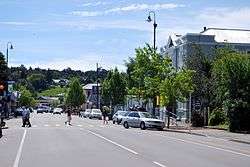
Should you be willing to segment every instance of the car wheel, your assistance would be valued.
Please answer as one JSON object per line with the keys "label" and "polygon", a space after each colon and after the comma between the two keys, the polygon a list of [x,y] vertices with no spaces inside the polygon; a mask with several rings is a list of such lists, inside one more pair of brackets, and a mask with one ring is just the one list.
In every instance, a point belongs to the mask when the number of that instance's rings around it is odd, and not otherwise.
{"label": "car wheel", "polygon": [[122,121],[117,121],[118,126],[121,122]]}
{"label": "car wheel", "polygon": [[141,122],[140,127],[143,131],[144,130],[146,129],[145,123],[143,122]]}
{"label": "car wheel", "polygon": [[129,127],[129,126],[127,122],[124,122],[124,126],[127,130]]}
{"label": "car wheel", "polygon": [[115,121],[113,119],[113,124],[115,124]]}

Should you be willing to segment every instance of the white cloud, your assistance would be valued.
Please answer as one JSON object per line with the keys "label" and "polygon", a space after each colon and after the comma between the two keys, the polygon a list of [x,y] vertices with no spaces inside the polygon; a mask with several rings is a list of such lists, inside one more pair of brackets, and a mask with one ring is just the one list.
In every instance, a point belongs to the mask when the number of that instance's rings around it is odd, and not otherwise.
{"label": "white cloud", "polygon": [[0,24],[5,25],[9,25],[22,26],[29,25],[33,25],[36,23],[30,22],[13,22],[9,21],[7,22],[0,22]]}
{"label": "white cloud", "polygon": [[102,14],[102,12],[99,12],[95,11],[97,12],[83,11],[74,11],[70,13],[70,14],[78,16],[87,17],[98,16]]}
{"label": "white cloud", "polygon": [[118,12],[136,11],[145,10],[156,10],[171,9],[179,7],[184,7],[184,5],[180,5],[171,3],[166,3],[164,4],[156,4],[152,5],[146,4],[132,4],[128,6],[121,7],[110,9],[106,11],[105,12],[105,13]]}
{"label": "white cloud", "polygon": [[201,14],[197,16],[197,21],[201,21],[204,25],[204,26],[211,27],[216,27],[235,28],[245,28],[249,29],[250,24],[249,19],[250,21],[250,7],[246,7],[242,8],[208,8],[204,10]]}
{"label": "white cloud", "polygon": [[142,21],[143,22],[139,22],[135,20],[116,20],[100,21],[89,20],[85,21],[70,21],[56,22],[54,23],[60,26],[64,26],[68,27],[72,29],[85,30],[104,29],[125,29],[143,31],[152,31],[152,27],[150,25],[148,26],[144,26],[148,24],[147,23]]}
{"label": "white cloud", "polygon": [[79,6],[86,7],[94,6],[105,5],[109,3],[105,2],[97,1],[99,2],[94,2],[90,3],[92,2],[86,3],[85,3]]}
{"label": "white cloud", "polygon": [[75,58],[67,59],[69,58],[61,58],[53,59],[49,61],[40,61],[29,63],[22,62],[10,63],[10,66],[20,66],[21,63],[27,67],[31,67],[34,68],[38,67],[44,69],[51,69],[62,70],[68,68],[68,67],[74,70],[79,70],[83,71],[94,70],[96,69],[96,63],[98,62],[101,67],[106,70],[113,69],[116,67],[121,71],[125,71],[126,70],[125,65],[124,65],[122,60],[121,59],[121,63],[114,62],[107,59],[104,59],[103,56],[92,54],[88,55],[80,55],[79,57]]}
{"label": "white cloud", "polygon": [[76,11],[70,12],[70,14],[78,16],[86,17],[93,16],[98,16],[105,15],[111,13],[127,12],[132,11],[150,10],[161,10],[172,9],[180,7],[184,7],[185,5],[170,3],[166,3],[162,4],[155,4],[151,5],[147,4],[132,4],[128,6],[118,7],[109,9],[101,12],[99,11]]}

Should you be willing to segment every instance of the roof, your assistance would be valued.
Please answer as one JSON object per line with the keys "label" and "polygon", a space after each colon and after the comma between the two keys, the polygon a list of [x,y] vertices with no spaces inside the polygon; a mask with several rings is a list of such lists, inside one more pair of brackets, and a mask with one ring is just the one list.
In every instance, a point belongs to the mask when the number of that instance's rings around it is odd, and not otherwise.
{"label": "roof", "polygon": [[[93,86],[97,86],[97,84],[95,83],[93,84],[88,84],[84,86],[83,87],[84,90],[91,90]],[[99,85],[100,87],[100,84]]]}
{"label": "roof", "polygon": [[173,46],[177,46],[177,45],[176,41],[181,38],[181,35],[179,34],[174,34],[176,33],[172,34],[169,36],[169,37],[167,45],[169,47]]}
{"label": "roof", "polygon": [[201,34],[206,35],[214,35],[215,37],[215,41],[218,42],[238,43],[250,43],[250,30],[240,29],[232,29],[214,28],[207,28],[207,29],[201,32]]}

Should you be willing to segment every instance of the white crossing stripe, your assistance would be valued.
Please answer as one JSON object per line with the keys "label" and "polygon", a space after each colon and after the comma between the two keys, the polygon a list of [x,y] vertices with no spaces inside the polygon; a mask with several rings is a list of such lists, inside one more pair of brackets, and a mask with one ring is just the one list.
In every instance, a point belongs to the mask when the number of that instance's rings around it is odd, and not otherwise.
{"label": "white crossing stripe", "polygon": [[82,127],[82,125],[77,125],[78,127]]}
{"label": "white crossing stripe", "polygon": [[58,127],[61,125],[59,124],[54,125],[57,127]]}
{"label": "white crossing stripe", "polygon": [[113,144],[123,149],[128,151],[129,152],[133,153],[134,154],[139,154],[133,150],[126,147],[111,140],[104,137],[105,136],[101,136],[101,135],[96,133],[89,130],[87,131],[94,135],[107,141],[108,142]]}
{"label": "white crossing stripe", "polygon": [[161,167],[166,167],[166,166],[159,163],[155,161],[153,161],[153,163]]}
{"label": "white crossing stripe", "polygon": [[46,124],[43,126],[48,127],[51,125]]}
{"label": "white crossing stripe", "polygon": [[32,127],[39,127],[37,125],[33,125]]}

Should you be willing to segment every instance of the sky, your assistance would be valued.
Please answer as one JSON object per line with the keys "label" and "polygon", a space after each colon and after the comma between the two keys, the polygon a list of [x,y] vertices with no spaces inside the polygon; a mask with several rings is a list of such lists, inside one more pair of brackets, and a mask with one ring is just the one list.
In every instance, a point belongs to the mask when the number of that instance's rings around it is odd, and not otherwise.
{"label": "sky", "polygon": [[0,0],[0,51],[6,55],[7,42],[11,42],[14,46],[14,50],[9,50],[9,66],[18,66],[23,65],[34,68],[36,67],[62,70],[69,67],[72,69],[84,71],[91,70],[95,70],[97,62],[102,68],[109,69],[117,68],[122,71],[126,70],[124,63],[128,57],[135,57],[135,48],[142,47],[147,43],[153,44],[153,24],[146,22],[149,11],[155,11],[156,15],[156,21],[158,25],[156,39],[158,48],[164,46],[167,42],[169,35],[173,33],[183,34],[190,33],[198,33],[202,31],[203,27],[234,28],[250,29],[250,1],[248,0],[188,0]]}

